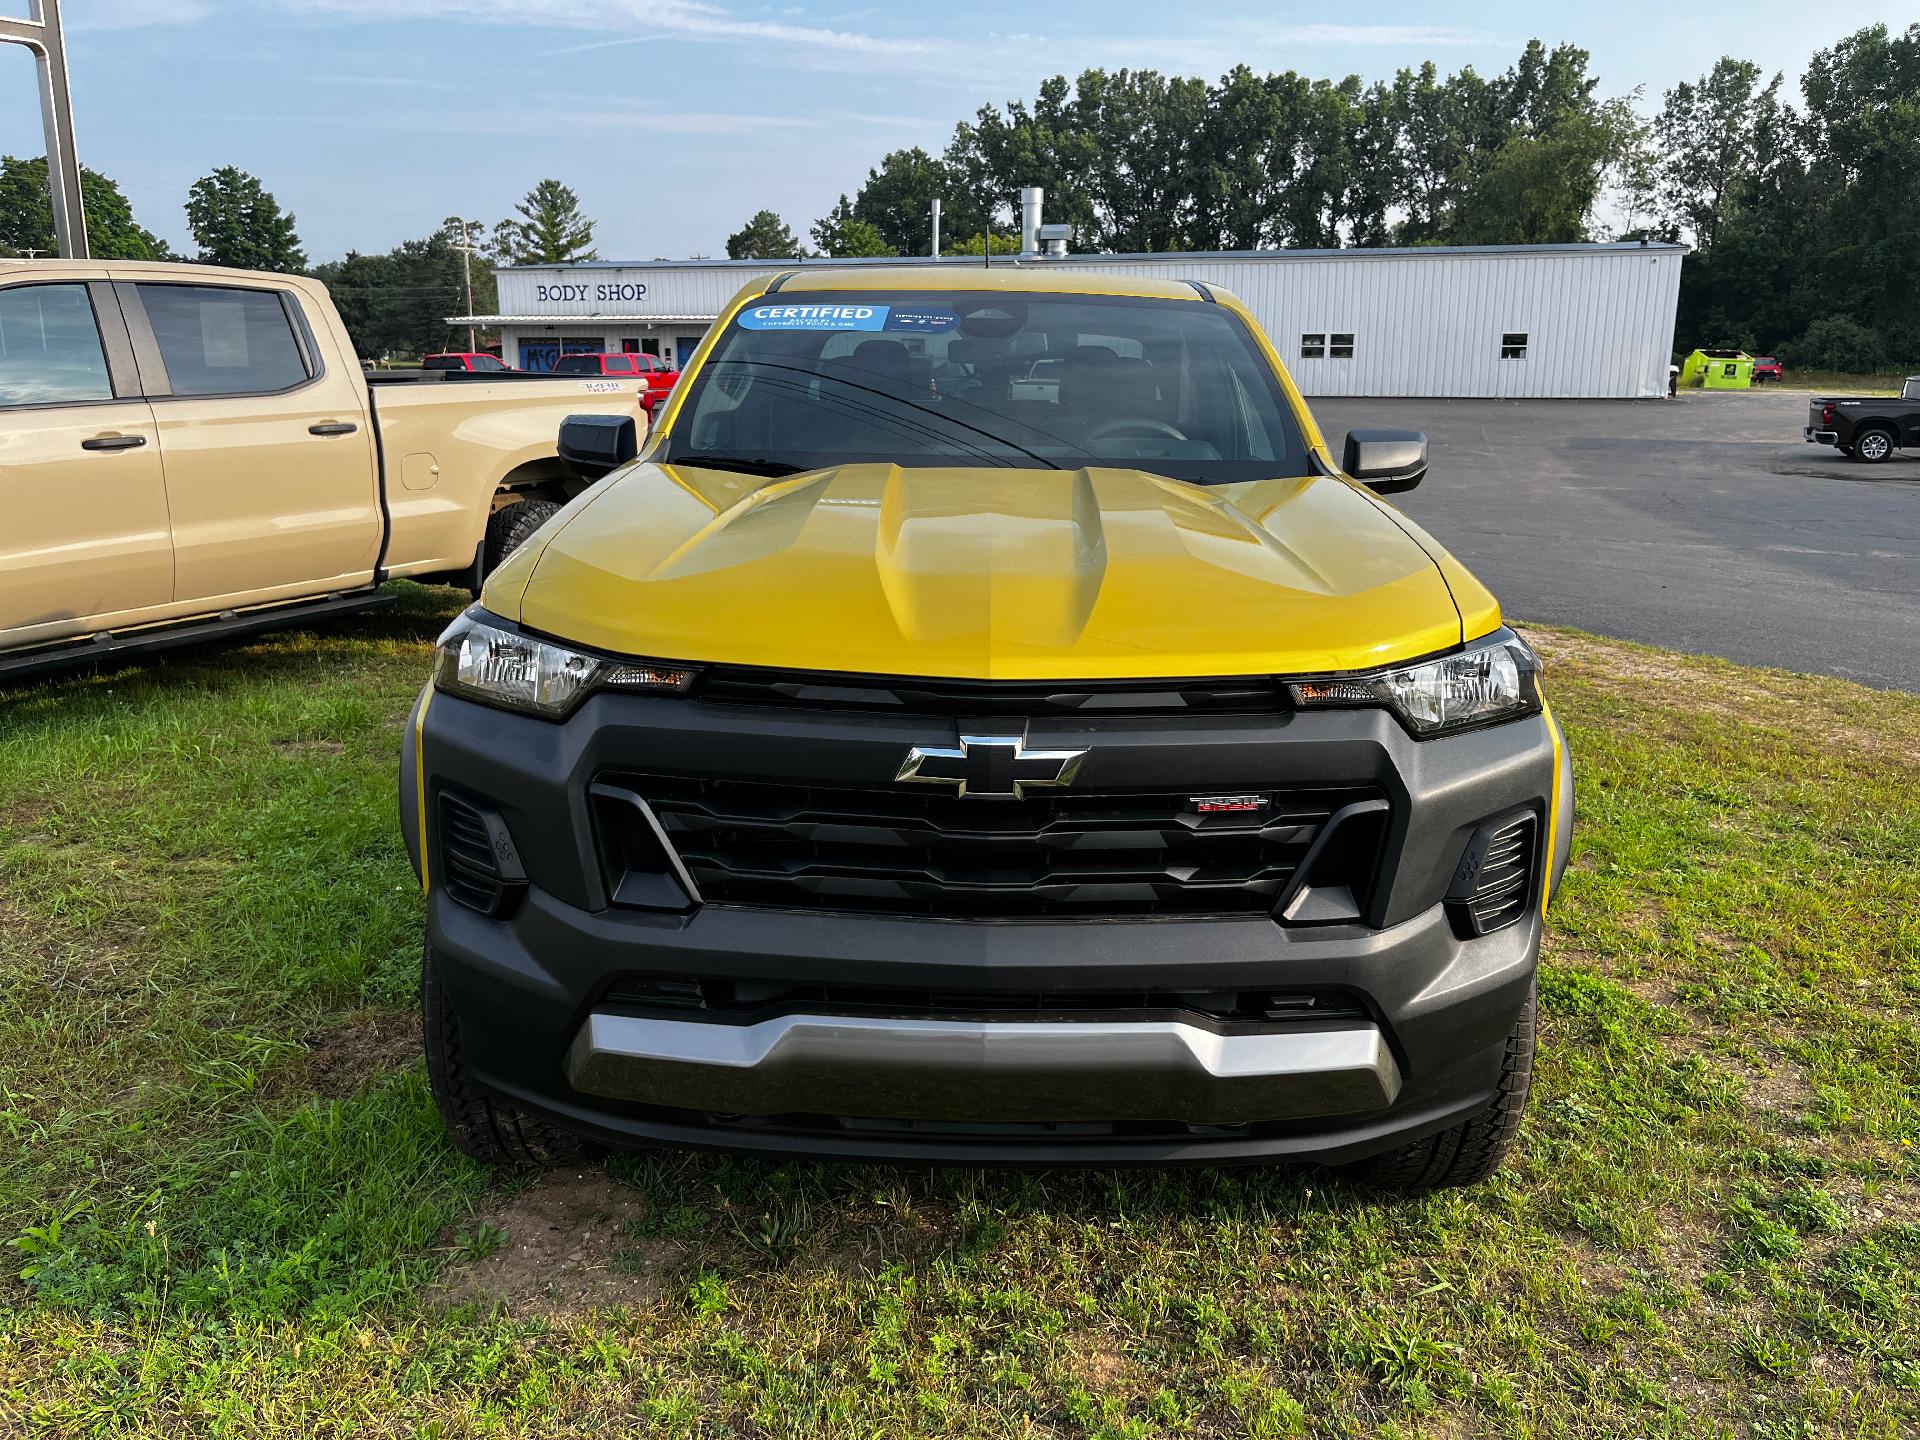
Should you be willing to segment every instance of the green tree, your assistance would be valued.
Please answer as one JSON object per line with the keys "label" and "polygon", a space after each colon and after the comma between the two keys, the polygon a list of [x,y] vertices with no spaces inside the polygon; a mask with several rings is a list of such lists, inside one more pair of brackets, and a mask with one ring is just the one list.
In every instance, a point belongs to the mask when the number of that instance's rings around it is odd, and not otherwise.
{"label": "green tree", "polygon": [[325,284],[361,359],[374,360],[403,347],[389,313],[395,296],[392,263],[387,255],[367,254],[355,251],[338,260],[326,262],[314,267],[313,276]]}
{"label": "green tree", "polygon": [[1657,182],[1661,217],[1670,233],[1685,234],[1703,251],[1713,247],[1741,181],[1755,172],[1761,135],[1779,108],[1780,75],[1763,84],[1760,70],[1753,62],[1723,57],[1696,83],[1684,82],[1668,91],[1652,129],[1661,157]]}
{"label": "green tree", "polygon": [[727,239],[727,253],[731,259],[770,259],[803,258],[806,253],[785,222],[772,210],[762,210],[755,213],[741,229]]}
{"label": "green tree", "polygon": [[1876,356],[1898,367],[1920,364],[1920,24],[1898,31],[1877,25],[1855,32],[1812,57],[1801,81],[1802,107],[1761,106],[1742,167],[1727,184],[1710,242],[1683,267],[1677,332],[1683,345],[1751,334],[1758,346],[1807,364],[1815,356],[1862,365]]}
{"label": "green tree", "polygon": [[1392,97],[1404,155],[1400,199],[1406,215],[1395,236],[1404,244],[1552,243],[1588,239],[1594,210],[1610,175],[1629,153],[1636,121],[1629,101],[1598,102],[1587,51],[1568,44],[1548,48],[1533,39],[1505,74],[1486,80],[1468,67],[1442,80],[1431,63],[1397,76]]}
{"label": "green tree", "polygon": [[[984,232],[975,234],[951,246],[943,246],[943,253],[950,255],[984,257],[987,252],[987,238]],[[1021,247],[1020,237],[1016,233],[996,231],[991,234],[992,250],[993,255],[1018,255]]]}
{"label": "green tree", "polygon": [[[0,254],[20,255],[30,250],[49,255],[56,249],[46,157],[22,158],[0,155]],[[113,180],[82,167],[81,190],[89,248],[97,259],[170,259],[169,246],[135,222],[129,203]]]}
{"label": "green tree", "polygon": [[1882,335],[1899,364],[1920,360],[1920,22],[1898,33],[1881,24],[1860,30],[1813,57],[1803,79],[1804,115],[1798,134],[1810,190],[1824,198],[1817,262],[1806,269],[1823,302]]}
{"label": "green tree", "polygon": [[1073,104],[1074,88],[1063,76],[1044,80],[1033,104],[1014,100],[1002,110],[983,106],[972,121],[959,124],[944,159],[963,201],[950,228],[953,234],[968,234],[973,214],[982,227],[1011,228],[1016,222],[1017,190],[1030,184],[1045,187],[1047,221],[1072,225],[1072,243],[1077,249],[1098,246],[1100,229],[1092,196],[1084,178],[1094,159],[1094,140],[1082,130]]}
{"label": "green tree", "polygon": [[255,177],[233,166],[223,166],[192,184],[185,207],[189,228],[199,249],[199,262],[258,270],[294,272],[303,271],[307,263],[295,229],[295,216],[282,212],[274,196]]}
{"label": "green tree", "polygon": [[856,258],[894,256],[900,252],[888,243],[877,226],[857,215],[851,201],[843,194],[833,211],[811,227],[811,235],[822,254],[838,258]]}
{"label": "green tree", "polygon": [[1463,244],[1538,244],[1574,242],[1590,238],[1589,223],[1609,172],[1623,156],[1633,127],[1630,107],[1617,103],[1563,116],[1540,135],[1515,134],[1474,165],[1456,203],[1451,241]]}
{"label": "green tree", "polygon": [[964,192],[961,180],[952,173],[946,163],[917,147],[888,153],[870,174],[853,201],[853,215],[875,227],[884,243],[900,254],[926,254],[931,240],[931,202],[941,199],[943,234],[969,234],[984,230],[984,217],[978,202]]}
{"label": "green tree", "polygon": [[[314,275],[327,285],[361,358],[374,359],[390,353],[413,355],[466,346],[466,331],[449,329],[447,319],[467,312],[462,258],[453,233],[443,229],[423,238],[404,242],[382,256],[354,253],[315,268]],[[491,313],[498,305],[491,267],[476,262],[473,273],[475,313]]]}
{"label": "green tree", "polygon": [[578,196],[572,189],[556,179],[542,179],[516,207],[517,218],[504,219],[494,228],[492,246],[499,259],[515,264],[565,264],[599,258],[591,245],[595,223],[581,216]]}

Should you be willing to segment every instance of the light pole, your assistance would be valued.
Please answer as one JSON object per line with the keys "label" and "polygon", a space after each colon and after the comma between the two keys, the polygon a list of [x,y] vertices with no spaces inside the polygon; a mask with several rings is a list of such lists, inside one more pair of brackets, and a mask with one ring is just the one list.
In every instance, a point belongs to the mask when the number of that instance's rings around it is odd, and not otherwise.
{"label": "light pole", "polygon": [[70,91],[58,0],[27,0],[28,19],[0,17],[0,41],[26,46],[36,58],[41,93],[51,207],[58,250],[64,257],[90,259],[74,138]]}
{"label": "light pole", "polygon": [[[462,252],[466,302],[466,312],[470,320],[474,313],[474,305],[471,272],[471,258],[477,247],[473,242],[473,232],[477,229],[484,230],[483,222],[467,220],[453,215],[444,223],[457,230],[459,237],[455,246]],[[469,327],[469,354],[477,352],[477,331],[470,322]]]}

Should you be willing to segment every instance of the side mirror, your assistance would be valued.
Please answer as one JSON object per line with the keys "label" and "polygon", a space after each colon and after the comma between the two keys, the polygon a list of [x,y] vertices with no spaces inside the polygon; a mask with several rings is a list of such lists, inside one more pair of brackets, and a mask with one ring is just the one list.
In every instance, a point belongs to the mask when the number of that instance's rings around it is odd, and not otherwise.
{"label": "side mirror", "polygon": [[1344,444],[1343,471],[1379,494],[1401,493],[1416,488],[1424,478],[1428,467],[1428,439],[1424,432],[1377,429],[1348,431]]}
{"label": "side mirror", "polygon": [[631,416],[585,414],[567,416],[559,428],[558,453],[562,461],[583,478],[598,479],[634,459],[639,451],[636,423]]}

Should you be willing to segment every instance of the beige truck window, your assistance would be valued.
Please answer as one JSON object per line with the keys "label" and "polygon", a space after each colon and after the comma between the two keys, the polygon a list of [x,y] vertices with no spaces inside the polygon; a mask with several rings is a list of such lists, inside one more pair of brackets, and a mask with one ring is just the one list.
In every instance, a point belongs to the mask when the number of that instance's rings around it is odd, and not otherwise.
{"label": "beige truck window", "polygon": [[174,396],[268,394],[290,389],[310,378],[290,320],[277,292],[231,287],[140,283],[138,291],[164,362]]}
{"label": "beige truck window", "polygon": [[97,402],[114,398],[107,365],[89,296],[85,284],[36,284],[0,289],[0,407]]}

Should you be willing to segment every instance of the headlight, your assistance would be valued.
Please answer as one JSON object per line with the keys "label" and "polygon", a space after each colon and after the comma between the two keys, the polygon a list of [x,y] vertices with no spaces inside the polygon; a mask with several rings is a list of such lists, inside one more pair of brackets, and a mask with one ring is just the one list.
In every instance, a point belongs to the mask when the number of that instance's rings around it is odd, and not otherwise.
{"label": "headlight", "polygon": [[1289,687],[1295,704],[1306,708],[1382,706],[1392,709],[1411,733],[1421,738],[1540,711],[1541,706],[1537,679],[1541,663],[1526,642],[1510,631],[1503,630],[1461,652],[1430,661],[1369,674],[1296,682]]}
{"label": "headlight", "polygon": [[682,692],[690,687],[694,675],[690,669],[607,659],[520,634],[468,613],[453,623],[439,640],[435,669],[435,688],[489,704],[553,719],[564,718],[585,695],[601,689]]}

